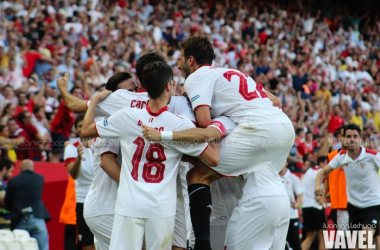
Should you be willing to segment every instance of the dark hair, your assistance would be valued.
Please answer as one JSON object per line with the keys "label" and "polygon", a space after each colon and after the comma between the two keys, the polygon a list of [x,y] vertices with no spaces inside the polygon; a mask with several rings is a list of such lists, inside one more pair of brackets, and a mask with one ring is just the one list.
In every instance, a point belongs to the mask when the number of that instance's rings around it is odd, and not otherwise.
{"label": "dark hair", "polygon": [[76,89],[80,89],[81,90],[79,87],[75,86],[71,88],[73,89],[70,90],[70,94],[73,94]]}
{"label": "dark hair", "polygon": [[77,128],[79,122],[84,120],[84,116],[86,115],[83,114],[79,114],[75,119],[75,128]]}
{"label": "dark hair", "polygon": [[328,160],[328,157],[326,156],[319,156],[317,160],[317,165],[319,165],[319,164],[324,162]]}
{"label": "dark hair", "polygon": [[25,94],[26,98],[27,97],[27,93],[26,93],[22,91],[21,91],[17,93],[17,97],[19,98],[21,94]]}
{"label": "dark hair", "polygon": [[131,78],[133,77],[128,73],[126,72],[115,73],[112,77],[111,76],[108,80],[106,86],[105,86],[107,90],[109,90],[113,92],[117,90],[118,90],[118,84]]}
{"label": "dark hair", "polygon": [[8,171],[13,165],[14,167],[14,163],[10,160],[6,158],[2,158],[0,161],[0,171],[2,171],[5,167]]}
{"label": "dark hair", "polygon": [[136,74],[140,81],[143,87],[145,87],[142,78],[143,80],[143,70],[145,66],[149,63],[157,61],[165,63],[165,62],[164,58],[157,53],[156,52],[152,52],[144,55],[138,59],[135,66],[136,72]]}
{"label": "dark hair", "polygon": [[11,107],[12,103],[8,103],[8,105],[7,103],[3,110],[3,112],[1,116],[2,117],[6,114],[9,108]]}
{"label": "dark hair", "polygon": [[21,112],[20,112],[18,116],[18,120],[23,124],[24,124],[24,120],[26,117],[26,113],[29,113],[29,111],[23,111]]}
{"label": "dark hair", "polygon": [[186,39],[179,43],[179,49],[184,51],[184,55],[186,60],[191,56],[195,57],[196,62],[198,65],[205,64],[211,64],[213,60],[215,57],[214,50],[210,41],[208,37],[206,36],[193,36]]}
{"label": "dark hair", "polygon": [[34,114],[39,112],[41,108],[44,108],[42,106],[36,105],[33,110],[33,112]]}
{"label": "dark hair", "polygon": [[164,91],[165,88],[167,83],[171,81],[173,77],[171,68],[168,64],[161,62],[156,61],[154,62],[148,63],[143,69],[143,81],[146,89],[151,99],[156,99],[161,96]]}
{"label": "dark hair", "polygon": [[360,127],[354,124],[347,124],[349,125],[345,125],[345,127],[343,129],[344,133],[343,134],[344,137],[346,135],[346,131],[349,130],[354,130],[358,131],[359,136],[361,136],[361,131]]}
{"label": "dark hair", "polygon": [[338,137],[339,134],[340,136],[342,129],[344,132],[344,129],[346,125],[343,125],[337,129],[334,133],[334,136],[337,137]]}
{"label": "dark hair", "polygon": [[297,136],[302,132],[304,132],[304,129],[302,128],[297,128],[296,130],[296,134]]}
{"label": "dark hair", "polygon": [[17,123],[16,119],[14,118],[10,118],[7,120],[7,124],[11,121],[15,121]]}
{"label": "dark hair", "polygon": [[5,125],[0,125],[0,133],[2,133],[5,127],[8,127]]}

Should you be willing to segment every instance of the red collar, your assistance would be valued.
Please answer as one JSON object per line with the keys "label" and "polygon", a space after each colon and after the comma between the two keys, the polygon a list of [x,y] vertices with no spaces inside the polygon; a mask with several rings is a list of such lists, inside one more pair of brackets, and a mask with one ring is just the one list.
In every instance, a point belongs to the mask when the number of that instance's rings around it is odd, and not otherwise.
{"label": "red collar", "polygon": [[147,92],[146,89],[139,89],[138,88],[137,93],[140,93]]}
{"label": "red collar", "polygon": [[166,106],[161,109],[156,113],[152,112],[148,104],[146,107],[146,109],[151,116],[158,116],[162,113],[166,111],[168,111],[168,110],[167,106]]}

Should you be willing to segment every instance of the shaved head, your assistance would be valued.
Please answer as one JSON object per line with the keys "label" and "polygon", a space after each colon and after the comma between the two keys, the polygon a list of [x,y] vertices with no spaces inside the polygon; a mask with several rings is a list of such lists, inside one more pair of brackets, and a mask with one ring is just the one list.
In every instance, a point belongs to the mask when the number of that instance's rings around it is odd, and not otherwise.
{"label": "shaved head", "polygon": [[22,172],[26,170],[29,170],[34,171],[34,164],[32,160],[26,159],[25,161],[24,159],[21,163],[20,167],[20,171]]}

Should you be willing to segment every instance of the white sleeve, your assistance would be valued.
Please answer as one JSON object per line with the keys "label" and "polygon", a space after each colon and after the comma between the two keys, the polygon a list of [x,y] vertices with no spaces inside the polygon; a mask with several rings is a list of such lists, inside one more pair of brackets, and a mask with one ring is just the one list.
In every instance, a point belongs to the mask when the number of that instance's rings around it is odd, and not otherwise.
{"label": "white sleeve", "polygon": [[195,123],[196,121],[196,119],[193,111],[190,104],[187,99],[186,97],[180,97],[177,104],[178,109],[177,110],[177,115],[179,115],[183,117],[187,117],[189,119],[193,122]]}
{"label": "white sleeve", "polygon": [[199,74],[191,74],[186,80],[185,85],[185,89],[188,96],[190,100],[193,110],[200,106],[207,106],[211,107],[211,104],[214,86],[214,82],[203,76]]}
{"label": "white sleeve", "polygon": [[115,155],[116,157],[119,156],[120,152],[120,143],[118,139],[106,138],[104,140],[100,149],[100,155],[102,155],[106,153],[111,153]]}
{"label": "white sleeve", "polygon": [[103,121],[96,122],[95,125],[96,129],[100,138],[121,138],[123,130],[131,120],[129,117],[130,110],[124,111],[126,110],[122,109],[117,112],[109,117],[104,119]]}
{"label": "white sleeve", "polygon": [[294,176],[295,177],[294,180],[294,184],[293,182],[294,187],[294,191],[296,195],[299,195],[304,193],[304,188],[302,184],[300,179],[298,177]]}
{"label": "white sleeve", "polygon": [[336,155],[328,164],[334,169],[335,169],[339,168],[342,164],[342,160],[344,156],[345,155]]}
{"label": "white sleeve", "polygon": [[75,147],[72,143],[68,145],[67,145],[64,151],[64,164],[67,165],[70,163],[75,161],[78,156],[77,147]]}

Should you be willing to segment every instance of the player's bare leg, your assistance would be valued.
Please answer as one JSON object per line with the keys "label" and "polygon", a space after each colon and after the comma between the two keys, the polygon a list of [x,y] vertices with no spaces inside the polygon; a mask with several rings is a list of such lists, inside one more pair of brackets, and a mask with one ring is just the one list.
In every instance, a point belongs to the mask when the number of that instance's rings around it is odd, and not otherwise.
{"label": "player's bare leg", "polygon": [[322,250],[326,250],[325,245],[323,234],[323,230],[318,230],[317,233],[319,248],[317,249]]}
{"label": "player's bare leg", "polygon": [[374,238],[374,239],[376,247],[376,250],[380,250],[380,235],[379,235]]}
{"label": "player's bare leg", "polygon": [[222,176],[212,170],[203,163],[199,161],[187,174],[188,189],[190,202],[190,212],[195,238],[195,245],[194,250],[207,250],[211,249],[210,242],[210,217],[212,208],[210,188],[210,184],[217,180],[221,178]]}
{"label": "player's bare leg", "polygon": [[306,231],[306,236],[305,240],[301,243],[301,246],[302,250],[309,250],[316,236],[316,231],[308,231],[307,233]]}

